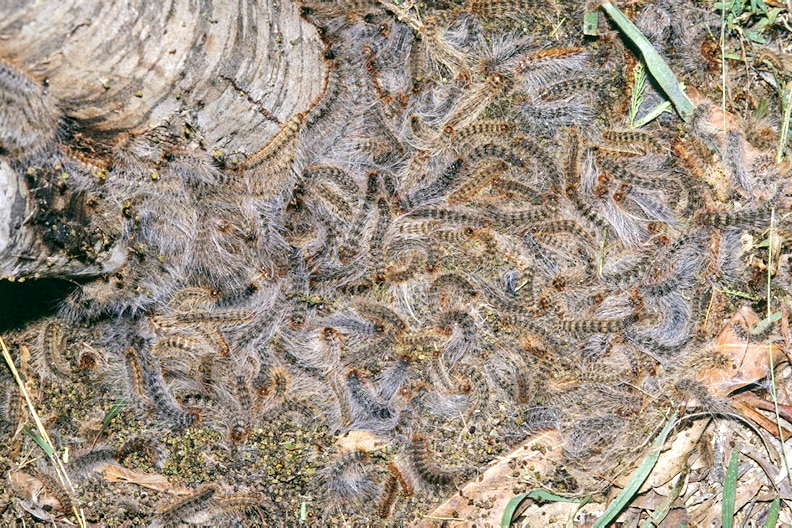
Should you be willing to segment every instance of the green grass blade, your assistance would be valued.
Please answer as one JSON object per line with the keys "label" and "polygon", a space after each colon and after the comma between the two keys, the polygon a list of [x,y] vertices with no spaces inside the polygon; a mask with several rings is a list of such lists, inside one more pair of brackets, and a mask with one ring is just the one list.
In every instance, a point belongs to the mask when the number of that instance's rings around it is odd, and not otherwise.
{"label": "green grass blade", "polygon": [[638,111],[644,100],[643,95],[642,95],[645,88],[646,80],[646,72],[642,63],[637,63],[633,70],[633,84],[631,98],[631,105],[629,111],[629,127],[634,128]]}
{"label": "green grass blade", "polygon": [[766,330],[770,326],[781,319],[782,315],[780,311],[772,313],[764,319],[755,324],[750,330],[750,333],[755,335],[760,334]]}
{"label": "green grass blade", "polygon": [[[546,502],[562,502],[577,503],[582,501],[578,498],[570,498],[557,495],[545,490],[538,489],[515,496],[507,503],[502,517],[501,524],[501,528],[509,528],[513,521],[515,512],[525,499],[531,499]],[[590,497],[582,498],[583,504],[587,503]]]}
{"label": "green grass blade", "polygon": [[123,398],[116,401],[112,406],[106,413],[102,421],[103,427],[107,427],[114,418],[118,416],[122,409],[127,405],[127,401]]}
{"label": "green grass blade", "polygon": [[598,28],[598,13],[595,9],[594,11],[587,11],[584,13],[583,26],[583,31],[584,35],[589,36],[596,36]]}
{"label": "green grass blade", "polygon": [[529,493],[523,493],[512,498],[507,504],[504,510],[501,521],[501,528],[509,528],[513,520],[515,512],[521,503],[528,497]]}
{"label": "green grass blade", "polygon": [[670,102],[666,101],[663,101],[641,118],[634,122],[633,128],[640,128],[644,126],[664,113],[671,110],[672,106]]}
{"label": "green grass blade", "polygon": [[650,452],[643,460],[623,490],[609,506],[603,514],[594,525],[593,528],[603,528],[611,523],[627,504],[632,500],[634,495],[640,488],[651,472],[660,454],[665,441],[672,430],[677,423],[677,412],[668,421],[659,435],[654,441]]}
{"label": "green grass blade", "polygon": [[722,507],[722,528],[732,528],[733,524],[734,516],[738,471],[738,451],[734,449],[727,469],[723,488]]}
{"label": "green grass blade", "polygon": [[763,524],[763,528],[774,528],[777,524],[780,508],[780,500],[777,496],[772,503],[766,520]]}
{"label": "green grass blade", "polygon": [[607,1],[601,4],[602,8],[625,35],[640,51],[647,67],[655,80],[671,101],[680,116],[684,121],[688,121],[692,116],[694,108],[693,104],[687,96],[673,72],[668,65],[657,52],[649,41],[631,21],[615,6],[611,2]]}
{"label": "green grass blade", "polygon": [[[784,113],[779,141],[776,154],[776,164],[779,164],[783,160],[788,140],[790,124],[790,120],[792,117],[792,82],[788,82],[783,90],[781,90],[781,97]],[[784,105],[784,100],[787,103]]]}
{"label": "green grass blade", "polygon": [[686,481],[687,470],[683,470],[677,479],[672,490],[666,499],[653,511],[649,517],[642,522],[639,528],[652,528],[656,526],[660,526],[661,522],[666,518],[672,507],[674,502],[677,500]]}
{"label": "green grass blade", "polygon": [[53,447],[36,431],[30,426],[25,426],[21,432],[26,435],[33,439],[36,444],[50,457],[54,457],[55,452]]}

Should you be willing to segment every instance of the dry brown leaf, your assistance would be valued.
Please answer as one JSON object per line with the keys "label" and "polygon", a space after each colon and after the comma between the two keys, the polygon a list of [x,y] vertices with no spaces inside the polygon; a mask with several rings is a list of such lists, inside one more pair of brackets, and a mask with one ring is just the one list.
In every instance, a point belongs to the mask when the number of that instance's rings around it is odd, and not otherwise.
{"label": "dry brown leaf", "polygon": [[20,344],[18,348],[19,348],[19,353],[20,371],[26,375],[29,375],[31,371],[30,367],[32,359],[29,347],[25,344]]}
{"label": "dry brown leaf", "polygon": [[759,412],[744,401],[740,399],[733,398],[731,402],[732,406],[736,409],[746,418],[750,420],[757,425],[772,434],[779,439],[792,437],[792,432],[782,426],[779,432],[779,425]]}
{"label": "dry brown leaf", "polygon": [[759,322],[759,317],[749,307],[745,306],[738,311],[727,323],[724,328],[714,341],[712,349],[724,355],[728,360],[724,366],[717,366],[701,371],[697,375],[697,380],[705,386],[715,397],[724,397],[736,390],[752,384],[766,377],[769,371],[770,355],[774,365],[786,358],[777,344],[769,345],[765,343],[746,343],[737,334],[731,325],[736,324],[749,329]]}
{"label": "dry brown leaf", "polygon": [[21,470],[9,471],[9,481],[16,495],[26,501],[44,510],[53,511],[63,511],[63,506],[56,496],[50,492],[41,480]]}
{"label": "dry brown leaf", "polygon": [[[519,521],[515,526],[526,526],[530,527],[539,526],[557,526],[561,527],[568,526],[570,521],[578,514],[580,507],[579,503],[573,502],[553,502],[544,504],[533,504],[520,514]],[[601,508],[591,518],[598,518],[604,510],[601,505],[596,505]],[[497,523],[492,526],[498,526]]]}
{"label": "dry brown leaf", "polygon": [[351,430],[346,434],[338,438],[336,442],[341,451],[350,451],[361,450],[367,452],[377,451],[385,448],[391,443],[371,431]]}
{"label": "dry brown leaf", "polygon": [[191,493],[190,489],[173,487],[165,476],[157,474],[151,474],[128,469],[115,464],[106,464],[97,469],[97,472],[102,472],[106,481],[113,482],[126,482],[133,483],[152,490],[166,492],[178,495],[183,495]]}
{"label": "dry brown leaf", "polygon": [[[742,133],[743,128],[737,115],[730,112],[726,112],[717,104],[708,104],[707,123],[716,134],[722,134],[725,126],[726,131],[735,131]],[[746,166],[751,166],[754,160],[763,158],[767,153],[755,147],[748,141],[743,146]],[[691,85],[686,87],[686,92],[693,103],[697,106],[703,103],[712,102],[707,96],[696,88]],[[785,160],[777,166],[779,171],[782,175],[790,170],[790,162]],[[733,186],[727,181],[722,182],[711,181],[716,186],[716,190],[722,187],[725,191]],[[733,189],[748,200],[751,194],[738,187]],[[716,179],[728,177],[723,173],[709,174],[708,176]],[[753,196],[766,200],[771,196]],[[712,164],[710,168],[716,168],[717,164]]]}
{"label": "dry brown leaf", "polygon": [[[563,443],[559,433],[553,430],[544,432],[531,438],[507,455],[501,457],[481,475],[467,484],[415,526],[428,528],[435,525],[435,519],[460,519],[459,525],[468,525],[472,523],[498,526],[507,504],[515,494],[515,488],[521,488],[518,479],[526,470],[544,477],[549,476],[555,469],[561,458]],[[544,522],[540,524],[529,524],[539,526],[547,523],[547,516],[543,515]],[[579,505],[573,504],[575,511]]]}
{"label": "dry brown leaf", "polygon": [[[764,484],[761,480],[754,478],[741,478],[738,485],[735,500],[735,526],[740,526],[741,517],[740,512],[743,507],[756,497],[763,488]],[[691,526],[721,526],[721,509],[719,504],[696,508],[691,513]],[[720,493],[715,496],[716,502],[720,497]]]}
{"label": "dry brown leaf", "polygon": [[[696,448],[703,433],[710,421],[705,419],[695,421],[686,429],[679,432],[674,438],[670,448],[666,451],[662,452],[658,459],[654,469],[637,493],[641,494],[653,489],[660,495],[667,496],[673,485],[672,481],[682,470],[687,463],[691,452]],[[632,471],[621,477],[618,482],[619,487],[623,488],[632,476]]]}

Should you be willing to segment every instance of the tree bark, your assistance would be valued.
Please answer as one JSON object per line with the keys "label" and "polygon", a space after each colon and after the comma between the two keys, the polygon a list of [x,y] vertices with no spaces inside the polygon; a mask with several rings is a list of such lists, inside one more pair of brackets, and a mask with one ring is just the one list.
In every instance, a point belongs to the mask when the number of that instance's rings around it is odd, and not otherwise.
{"label": "tree bark", "polygon": [[300,18],[298,6],[292,2],[190,2],[178,0],[161,4],[137,0],[120,5],[97,1],[9,3],[0,6],[0,69],[0,277],[93,275],[112,271],[123,264],[127,250],[107,238],[107,233],[77,233],[80,216],[86,214],[85,193],[59,185],[61,174],[43,168],[42,159],[67,158],[102,177],[118,148],[155,163],[170,148],[200,150],[220,160],[235,153],[250,154],[260,148],[295,114],[308,108],[320,93],[324,74],[322,59],[324,49],[315,28]]}

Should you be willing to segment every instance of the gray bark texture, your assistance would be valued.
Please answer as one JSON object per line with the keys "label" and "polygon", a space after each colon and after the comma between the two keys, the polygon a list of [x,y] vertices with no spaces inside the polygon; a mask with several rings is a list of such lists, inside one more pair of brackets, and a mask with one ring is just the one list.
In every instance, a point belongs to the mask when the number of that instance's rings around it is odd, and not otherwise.
{"label": "gray bark texture", "polygon": [[[99,213],[85,209],[88,195],[68,183],[70,170],[88,171],[101,180],[121,151],[130,159],[149,161],[156,165],[164,153],[176,150],[212,155],[216,161],[252,153],[263,146],[294,114],[306,109],[321,91],[325,71],[322,61],[323,48],[315,28],[300,18],[297,5],[292,2],[148,2],[140,0],[119,4],[96,1],[41,2],[37,3],[7,2],[0,4],[0,278],[94,275],[116,270],[126,261],[127,247],[119,247],[112,236],[117,227],[92,227],[82,220],[82,215]],[[116,211],[103,211],[110,225],[118,222]]]}

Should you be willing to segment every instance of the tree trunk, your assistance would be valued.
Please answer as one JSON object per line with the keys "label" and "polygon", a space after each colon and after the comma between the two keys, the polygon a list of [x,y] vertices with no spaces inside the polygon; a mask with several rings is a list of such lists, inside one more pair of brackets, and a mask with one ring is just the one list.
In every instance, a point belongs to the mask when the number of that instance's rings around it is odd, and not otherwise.
{"label": "tree trunk", "polygon": [[[207,152],[217,160],[233,153],[250,154],[264,145],[293,115],[306,109],[320,93],[324,79],[323,48],[315,28],[300,18],[298,6],[292,2],[167,2],[163,4],[138,0],[119,5],[99,1],[20,3],[4,3],[0,8],[0,56],[8,61],[0,65],[0,277],[97,275],[120,268],[128,250],[108,238],[108,230],[86,228],[80,217],[89,214],[85,191],[69,187],[66,172],[42,162],[59,158],[65,169],[86,170],[102,179],[113,161],[111,153],[121,150],[133,151],[134,156],[157,164],[166,151],[176,148]],[[110,223],[118,223],[117,212],[106,211]]]}

